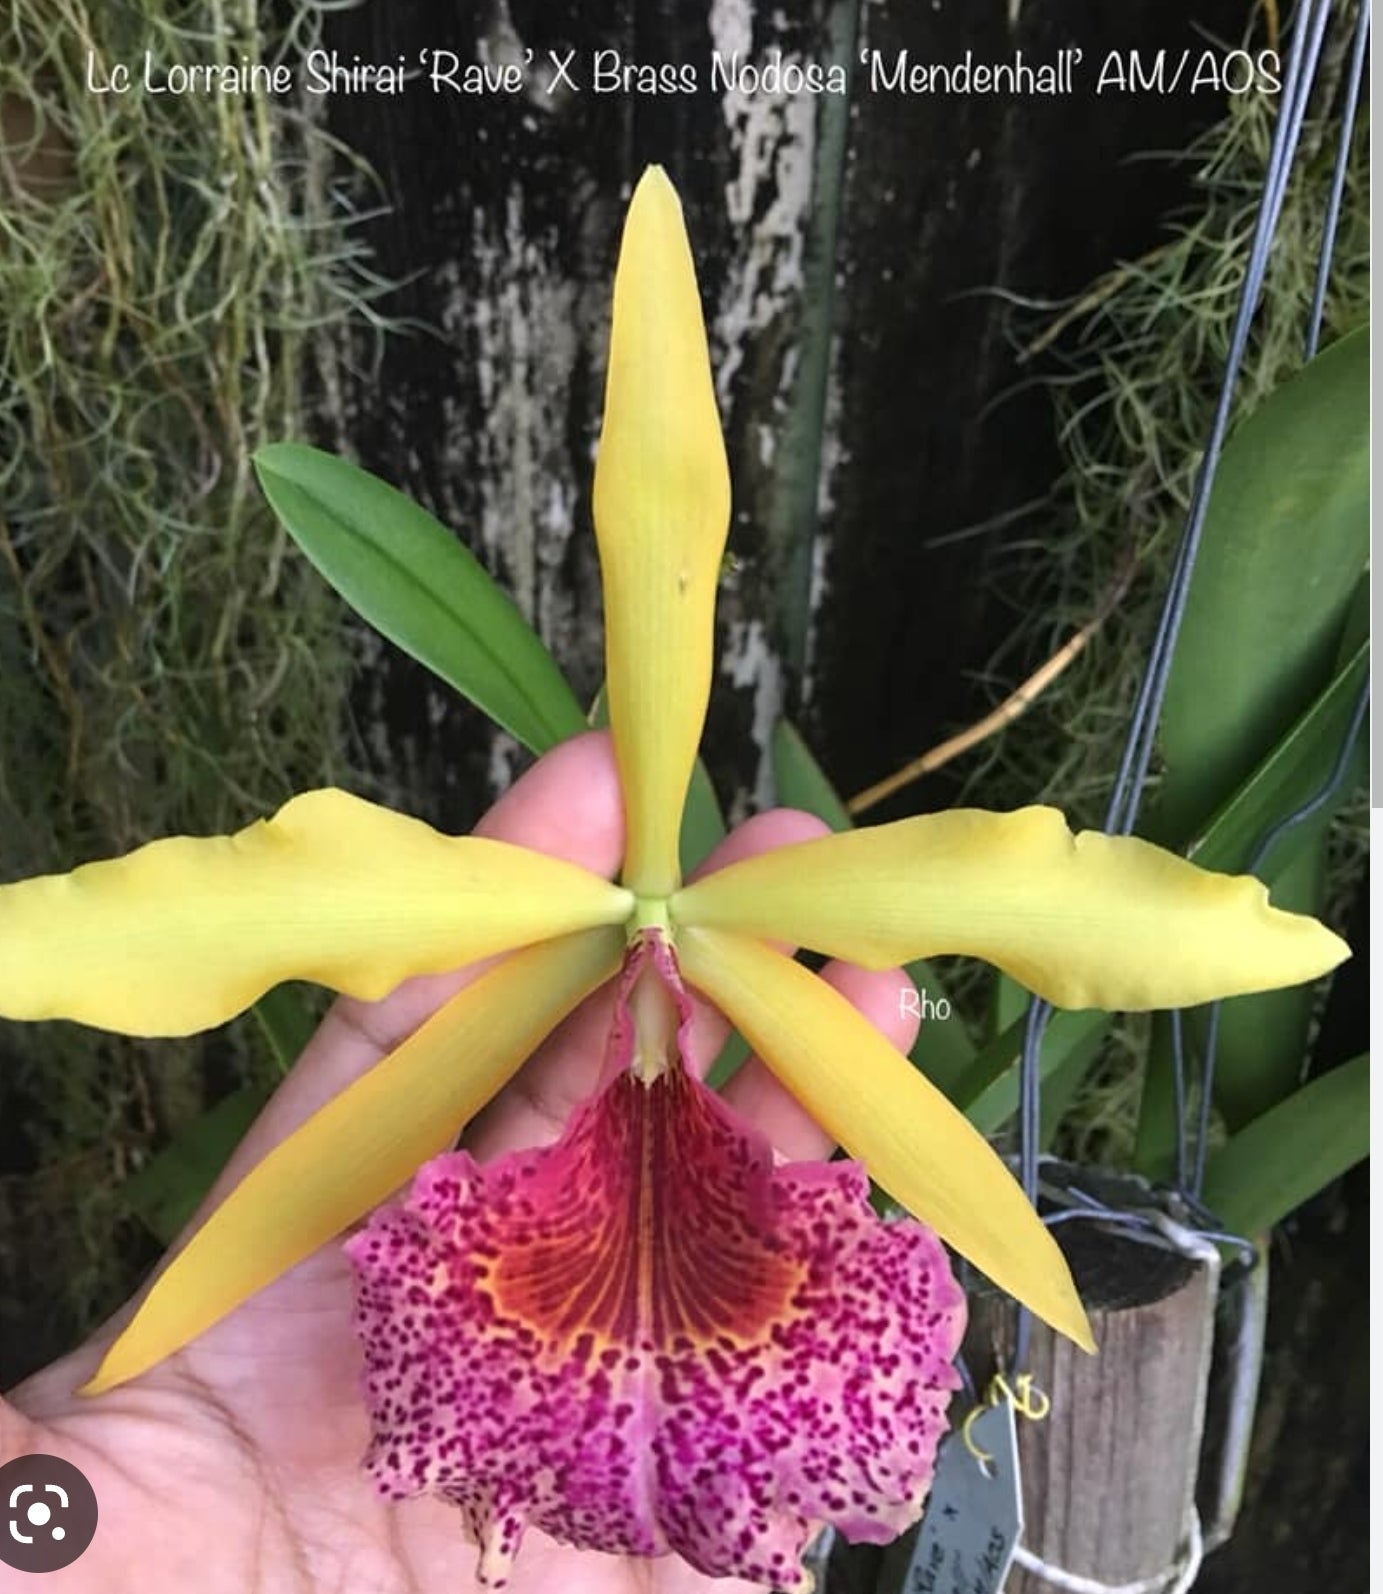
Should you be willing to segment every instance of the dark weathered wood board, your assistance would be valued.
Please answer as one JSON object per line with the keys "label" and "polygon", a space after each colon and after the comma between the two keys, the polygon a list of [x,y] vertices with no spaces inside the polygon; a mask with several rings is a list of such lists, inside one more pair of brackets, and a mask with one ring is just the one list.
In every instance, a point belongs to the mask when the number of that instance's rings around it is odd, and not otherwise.
{"label": "dark weathered wood board", "polygon": [[[1116,1586],[1139,1582],[1175,1566],[1187,1535],[1188,1511],[1194,1495],[1211,1349],[1218,1270],[1141,1241],[1078,1223],[1059,1232],[1088,1311],[1099,1354],[1093,1357],[1034,1322],[1024,1371],[1051,1404],[1045,1419],[1018,1421],[1018,1447],[1024,1506],[1023,1550],[1059,1572]],[[981,1392],[997,1366],[1010,1366],[1014,1313],[991,1294],[974,1295],[965,1349],[967,1363]],[[882,1557],[879,1594],[900,1594],[906,1585],[910,1537]],[[1052,1586],[1042,1575],[1015,1564],[1005,1583],[1006,1594],[1044,1594]]]}
{"label": "dark weathered wood board", "polygon": [[[599,600],[586,499],[600,402],[610,275],[624,196],[645,161],[666,163],[684,194],[700,270],[735,479],[737,572],[727,579],[721,613],[724,659],[710,742],[713,768],[735,806],[766,795],[761,742],[775,709],[801,711],[828,768],[848,790],[892,767],[987,702],[974,680],[1010,620],[984,590],[1004,530],[949,544],[933,541],[1041,497],[1056,468],[1047,401],[1032,391],[997,402],[1019,376],[993,289],[1039,296],[1071,294],[1115,261],[1148,247],[1184,175],[1162,165],[1127,165],[1142,150],[1177,147],[1219,111],[1217,95],[1096,95],[1090,70],[1060,97],[897,95],[855,84],[850,100],[713,92],[705,69],[713,46],[757,59],[857,60],[861,48],[927,61],[1045,59],[1076,46],[1091,63],[1112,49],[1198,48],[1206,28],[1236,38],[1243,11],[1219,0],[1187,5],[816,3],[787,9],[726,0],[708,6],[624,1],[600,5],[363,7],[332,18],[332,41],[343,54],[381,61],[446,46],[466,61],[575,53],[587,83],[577,94],[464,97],[416,92],[330,101],[334,126],[376,169],[393,211],[367,225],[383,273],[408,280],[390,307],[437,330],[389,340],[380,365],[347,384],[333,429],[373,467],[427,500],[482,554],[536,621],[585,693],[600,680]],[[454,823],[471,818],[500,766],[475,718],[446,704],[413,668],[388,657],[373,670],[363,707],[416,803]],[[592,53],[602,47],[643,63],[696,64],[702,85],[693,95],[595,95],[588,86]]]}

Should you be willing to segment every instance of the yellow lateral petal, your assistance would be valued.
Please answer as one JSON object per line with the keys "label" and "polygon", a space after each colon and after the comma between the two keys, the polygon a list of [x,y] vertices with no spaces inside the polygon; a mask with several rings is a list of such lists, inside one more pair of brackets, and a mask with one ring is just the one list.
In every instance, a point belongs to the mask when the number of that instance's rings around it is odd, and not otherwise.
{"label": "yellow lateral petal", "polygon": [[604,418],[596,464],[593,503],[604,594],[609,714],[625,798],[628,835],[624,880],[641,896],[665,897],[677,886],[680,817],[707,707],[712,665],[714,602],[729,518],[729,481],[692,258],[676,193],[660,167],[649,167],[635,191],[626,220],[616,276]]}
{"label": "yellow lateral petal", "polygon": [[823,1128],[866,1167],[878,1184],[1002,1288],[1088,1352],[1094,1349],[1089,1323],[1062,1254],[1003,1163],[967,1119],[844,998],[803,967],[760,942],[723,932],[697,929],[681,932],[676,945],[684,976],[731,1020],[766,1064]]}
{"label": "yellow lateral petal", "polygon": [[315,1114],[248,1174],[167,1268],[81,1393],[98,1394],[141,1373],[185,1345],[392,1194],[421,1164],[449,1147],[470,1117],[499,1089],[565,1014],[616,970],[623,952],[623,935],[599,929],[524,950],[501,962],[439,1009],[411,1038]]}
{"label": "yellow lateral petal", "polygon": [[775,850],[733,864],[681,891],[670,904],[674,922],[779,939],[880,969],[938,954],[967,954],[988,960],[1057,1006],[1131,1011],[1187,1005],[1301,982],[1324,973],[1349,955],[1347,945],[1312,918],[1270,908],[1265,887],[1249,876],[1231,877],[1207,872],[1143,840],[1085,832],[1073,837],[1058,810],[1033,806],[1005,815],[960,809],[847,832]]}
{"label": "yellow lateral petal", "polygon": [[580,929],[624,922],[633,903],[629,892],[577,866],[499,841],[452,837],[343,792],[329,789],[296,796],[275,815],[230,836],[164,838],[123,857],[0,888],[0,1015],[22,1019],[67,1018],[139,1036],[185,1034],[223,1022],[282,980],[307,979],[367,1000],[382,997],[407,976],[456,968],[486,956]]}

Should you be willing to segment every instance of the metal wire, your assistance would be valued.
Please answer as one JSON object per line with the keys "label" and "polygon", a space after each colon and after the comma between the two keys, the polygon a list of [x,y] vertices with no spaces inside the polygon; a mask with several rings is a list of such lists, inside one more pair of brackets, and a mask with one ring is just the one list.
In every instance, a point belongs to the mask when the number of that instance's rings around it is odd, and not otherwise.
{"label": "metal wire", "polygon": [[[1370,31],[1370,0],[1361,0],[1356,20],[1331,187],[1323,229],[1305,345],[1305,357],[1310,360],[1318,350],[1326,296]],[[1173,1014],[1175,1116],[1179,1129],[1177,1140],[1177,1185],[1199,1197],[1204,1182],[1221,1004],[1211,1004],[1205,1035],[1191,1164],[1188,1171],[1185,1132],[1185,1088],[1181,1012]],[[1367,678],[1361,688],[1332,771],[1314,796],[1267,831],[1246,865],[1246,873],[1258,874],[1277,842],[1328,804],[1337,793],[1345,777],[1352,752],[1368,709],[1370,692]]]}
{"label": "metal wire", "polygon": [[1254,314],[1261,297],[1271,243],[1276,230],[1320,53],[1330,8],[1329,0],[1303,0],[1293,30],[1292,45],[1257,218],[1225,367],[1202,463],[1198,472],[1174,569],[1105,819],[1106,833],[1123,835],[1131,833],[1140,809],[1159,719],[1214,480],[1227,431],[1236,381],[1241,367]]}
{"label": "metal wire", "polygon": [[1170,1012],[1170,1029],[1174,1120],[1178,1128],[1175,1145],[1175,1185],[1178,1190],[1187,1190],[1189,1172],[1187,1138],[1181,1127],[1187,1123],[1187,1097],[1183,1013],[1179,1008]]}
{"label": "metal wire", "polygon": [[1360,93],[1370,30],[1370,0],[1361,0],[1357,16],[1335,165],[1324,224],[1305,348],[1306,357],[1310,359],[1317,351],[1323,318],[1325,297],[1344,191],[1350,149]]}
{"label": "metal wire", "polygon": [[[1137,822],[1155,743],[1156,732],[1216,473],[1228,428],[1235,387],[1262,292],[1270,251],[1296,155],[1330,13],[1330,0],[1301,0],[1294,20],[1281,98],[1227,357],[1210,429],[1145,673],[1140,685],[1103,825],[1107,834],[1129,835]],[[1041,1045],[1052,1008],[1035,996],[1028,1007],[1020,1065],[1019,1172],[1024,1191],[1036,1205]],[[1315,290],[1322,306],[1338,221],[1350,132],[1356,112],[1368,26],[1365,0],[1355,34],[1345,114]],[[1176,1183],[1180,1192],[1199,1192],[1204,1156],[1204,1133],[1198,1134],[1194,1164],[1188,1152],[1185,1075],[1180,1016],[1173,1019],[1173,1084],[1177,1116]],[[1027,1310],[1018,1307],[1012,1367],[1025,1368],[1032,1324]],[[1319,328],[1314,304],[1307,348],[1313,353]],[[1208,1100],[1211,1075],[1203,1072],[1203,1099]],[[1211,1036],[1215,1031],[1218,1013],[1211,1013]],[[1207,1060],[1213,1072],[1213,1049],[1207,1047]]]}
{"label": "metal wire", "polygon": [[[1273,825],[1261,839],[1246,868],[1246,873],[1257,874],[1280,839],[1326,806],[1341,788],[1368,709],[1370,698],[1370,684],[1366,679],[1360,690],[1330,773],[1317,791],[1294,811]],[[1203,1188],[1221,1002],[1210,1005],[1201,1071],[1194,1151],[1189,1183],[1179,1167],[1178,1186],[1198,1198]],[[1184,1161],[1184,1135],[1178,1135],[1179,1164]],[[1173,1018],[1179,1035],[1181,1014],[1176,1013]],[[1178,1124],[1185,1121],[1179,1112]]]}

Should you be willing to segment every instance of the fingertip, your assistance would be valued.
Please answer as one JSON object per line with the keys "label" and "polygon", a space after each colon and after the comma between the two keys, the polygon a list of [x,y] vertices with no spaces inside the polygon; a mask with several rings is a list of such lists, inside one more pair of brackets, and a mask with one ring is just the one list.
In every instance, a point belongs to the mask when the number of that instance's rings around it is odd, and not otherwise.
{"label": "fingertip", "polygon": [[748,857],[784,846],[816,839],[829,833],[829,827],[816,816],[803,810],[781,807],[768,810],[745,821],[723,839],[688,878],[694,880]]}
{"label": "fingertip", "polygon": [[905,969],[871,970],[844,961],[833,961],[822,968],[820,977],[855,1006],[899,1052],[908,1053],[916,1041],[920,1030],[920,1012],[916,987]]}
{"label": "fingertip", "polygon": [[475,834],[517,844],[575,863],[602,875],[613,876],[620,864],[624,848],[624,813],[617,766],[608,731],[582,733],[548,751],[500,797],[475,827]]}
{"label": "fingertip", "polygon": [[[740,1112],[761,1128],[777,1151],[789,1161],[820,1159],[829,1155],[833,1144],[830,1136],[776,1078],[758,1056],[751,1057],[725,1087],[725,1098]],[[841,961],[832,961],[821,970],[819,977],[849,1001],[897,1050],[906,1053],[915,1041],[919,1030],[915,985],[903,969],[873,971]]]}

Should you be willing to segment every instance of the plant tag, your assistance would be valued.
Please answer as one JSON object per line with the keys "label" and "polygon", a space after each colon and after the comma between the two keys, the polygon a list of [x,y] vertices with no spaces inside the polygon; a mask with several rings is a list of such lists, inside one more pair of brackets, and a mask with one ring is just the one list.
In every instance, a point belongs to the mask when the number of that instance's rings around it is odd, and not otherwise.
{"label": "plant tag", "polygon": [[967,1446],[960,1431],[953,1431],[940,1446],[934,1481],[903,1586],[903,1594],[999,1594],[1011,1565],[1023,1526],[1014,1407],[1008,1399],[982,1409],[971,1421],[969,1431],[974,1447],[991,1458],[984,1466]]}

